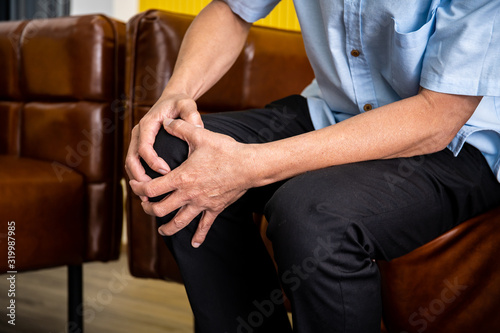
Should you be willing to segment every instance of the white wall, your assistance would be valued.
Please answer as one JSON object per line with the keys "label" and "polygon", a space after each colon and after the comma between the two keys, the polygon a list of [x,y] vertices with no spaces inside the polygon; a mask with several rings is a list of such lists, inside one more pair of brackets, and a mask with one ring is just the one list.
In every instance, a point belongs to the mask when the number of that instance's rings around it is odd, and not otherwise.
{"label": "white wall", "polygon": [[138,13],[139,5],[139,0],[71,0],[70,9],[70,15],[80,15],[94,13],[102,13],[122,21],[126,22],[134,15]]}
{"label": "white wall", "polygon": [[125,22],[126,22],[133,16],[139,12],[139,0],[113,0],[113,13],[114,13],[113,17],[114,17]]}

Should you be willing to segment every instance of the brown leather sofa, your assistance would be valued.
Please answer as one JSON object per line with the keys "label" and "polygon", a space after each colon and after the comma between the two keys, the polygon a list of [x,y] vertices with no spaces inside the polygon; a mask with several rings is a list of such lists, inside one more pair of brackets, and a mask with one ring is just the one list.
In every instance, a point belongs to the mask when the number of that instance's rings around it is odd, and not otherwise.
{"label": "brown leather sofa", "polygon": [[82,264],[91,261],[107,261],[119,258],[123,212],[121,180],[122,176],[123,105],[123,67],[125,56],[125,24],[100,15],[81,16],[0,23],[0,168],[0,272],[19,272],[68,265],[69,319],[71,333],[82,326]]}
{"label": "brown leather sofa", "polygon": [[[500,317],[496,314],[500,308],[500,273],[495,256],[500,252],[500,207],[468,221],[409,254],[391,262],[379,262],[383,280],[384,321],[388,332],[400,333],[407,332],[500,332]],[[247,108],[261,106],[275,99],[301,91],[311,80],[313,76],[304,51],[300,34],[270,29],[254,27],[242,53],[235,65],[220,83],[198,101],[200,111],[208,112]],[[125,145],[127,146],[131,129],[158,98],[172,71],[182,37],[193,17],[158,11],[149,11],[136,16],[127,23],[127,39],[126,88],[128,110],[125,125]],[[139,199],[129,194],[127,201],[129,267],[133,276],[182,281],[175,262],[157,233],[155,220],[143,212]],[[263,232],[266,226],[265,221],[257,218]]]}

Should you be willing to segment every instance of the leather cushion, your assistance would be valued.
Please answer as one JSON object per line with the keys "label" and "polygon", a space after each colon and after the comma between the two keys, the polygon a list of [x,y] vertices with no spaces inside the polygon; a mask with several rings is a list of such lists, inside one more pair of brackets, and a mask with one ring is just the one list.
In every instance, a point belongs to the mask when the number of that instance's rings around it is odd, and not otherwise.
{"label": "leather cushion", "polygon": [[389,332],[457,332],[456,328],[460,327],[462,332],[500,332],[500,317],[497,312],[500,307],[500,270],[497,257],[500,250],[500,207],[465,222],[427,244],[402,257],[389,262],[378,262],[381,270],[384,308],[384,320]]}
{"label": "leather cushion", "polygon": [[21,57],[23,92],[30,99],[68,99],[72,100],[87,99],[99,101],[115,99],[115,58],[116,54],[115,25],[105,16],[95,15],[61,17],[50,21],[44,20],[31,20],[27,25],[21,39]]}
{"label": "leather cushion", "polygon": [[17,102],[6,102],[0,101],[0,154],[11,154],[11,155],[19,153],[19,138],[20,116],[22,104]]}
{"label": "leather cushion", "polygon": [[[84,259],[88,261],[98,260],[105,261],[118,258],[120,253],[122,226],[122,218],[123,208],[121,202],[123,195],[121,186],[115,186],[114,182],[98,183],[88,184],[86,191],[88,195],[87,202],[87,222],[86,229],[88,234]],[[116,198],[114,201],[108,198]],[[115,220],[117,223],[110,223]]]}
{"label": "leather cushion", "polygon": [[23,119],[21,131],[21,148],[22,156],[38,159],[58,162],[76,170],[85,175],[88,182],[108,181],[112,179],[114,170],[113,142],[117,127],[115,121],[114,115],[108,104],[81,101],[72,103],[49,103],[35,102],[27,103],[23,111]]}
{"label": "leather cushion", "polygon": [[27,23],[26,21],[16,21],[12,22],[0,22],[0,74],[0,99],[19,100],[21,96],[19,89],[19,50],[18,45],[24,28]]}
{"label": "leather cushion", "polygon": [[10,156],[0,156],[0,233],[3,238],[0,244],[0,270],[7,271],[7,243],[5,237],[7,231],[7,221],[15,221],[15,236],[16,241],[15,250],[16,270],[25,270],[81,263],[83,256],[83,242],[85,235],[83,226],[84,216],[83,212],[84,202],[84,182],[82,176],[76,172],[66,169],[65,177],[59,178],[57,168],[51,163]]}

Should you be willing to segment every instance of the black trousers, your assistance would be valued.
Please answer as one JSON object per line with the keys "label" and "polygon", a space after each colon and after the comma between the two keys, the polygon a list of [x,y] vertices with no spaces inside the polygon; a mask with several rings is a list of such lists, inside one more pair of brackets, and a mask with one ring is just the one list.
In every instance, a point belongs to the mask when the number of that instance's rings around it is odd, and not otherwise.
{"label": "black trousers", "polygon": [[[371,161],[331,167],[303,174],[289,180],[250,190],[239,200],[226,209],[216,220],[202,246],[196,250],[189,244],[197,225],[197,220],[173,236],[163,238],[179,264],[199,331],[213,333],[292,332],[283,304],[282,286],[291,302],[293,310],[293,331],[305,333],[336,332],[367,333],[380,331],[381,303],[379,274],[375,259],[389,260],[401,256],[426,243],[467,219],[500,203],[500,186],[480,152],[467,144],[457,158],[447,149],[437,153],[409,158]],[[271,104],[263,109],[207,115],[202,118],[207,129],[229,135],[241,142],[260,143],[281,139],[313,130],[305,98],[292,96]],[[183,162],[187,155],[187,144],[161,130],[154,147],[172,168]],[[269,223],[267,234],[272,241],[278,274],[252,219],[252,212],[264,212]],[[158,219],[159,225],[168,222],[174,215]],[[160,176],[148,169],[150,176]]]}

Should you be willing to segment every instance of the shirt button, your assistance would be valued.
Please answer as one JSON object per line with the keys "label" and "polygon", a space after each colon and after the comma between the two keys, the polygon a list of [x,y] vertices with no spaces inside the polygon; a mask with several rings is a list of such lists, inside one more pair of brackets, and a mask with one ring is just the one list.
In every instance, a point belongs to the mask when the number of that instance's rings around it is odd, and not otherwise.
{"label": "shirt button", "polygon": [[353,57],[357,57],[360,56],[360,51],[355,49],[354,48],[351,52],[351,54]]}
{"label": "shirt button", "polygon": [[365,104],[363,108],[365,112],[366,111],[371,111],[373,108],[374,107],[370,104]]}

